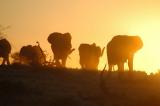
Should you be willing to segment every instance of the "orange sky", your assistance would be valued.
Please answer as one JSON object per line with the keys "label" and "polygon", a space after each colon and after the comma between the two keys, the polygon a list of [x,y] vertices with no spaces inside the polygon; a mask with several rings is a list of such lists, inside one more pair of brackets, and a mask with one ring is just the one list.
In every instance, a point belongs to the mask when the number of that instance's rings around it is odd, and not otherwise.
{"label": "orange sky", "polygon": [[[21,46],[29,44],[34,44],[37,40],[40,42],[43,49],[47,50],[52,56],[50,46],[46,39],[50,33],[57,31],[62,32],[70,32],[73,38],[72,41],[73,47],[78,48],[80,43],[92,43],[94,42],[102,47],[106,46],[107,43],[114,35],[121,34],[137,35],[141,36],[144,42],[144,47],[135,56],[135,70],[145,70],[148,72],[153,72],[157,71],[160,67],[160,48],[157,47],[160,45],[160,8],[160,0],[0,0],[0,24],[5,26],[10,24],[11,28],[5,31],[8,33],[5,37],[9,39],[12,44],[13,50],[12,52],[19,50]],[[78,60],[79,62],[78,51],[77,49],[71,56],[71,59],[68,59],[68,66],[74,68],[79,67]],[[99,69],[103,69],[102,68],[106,62],[106,52],[101,60],[99,65]]]}

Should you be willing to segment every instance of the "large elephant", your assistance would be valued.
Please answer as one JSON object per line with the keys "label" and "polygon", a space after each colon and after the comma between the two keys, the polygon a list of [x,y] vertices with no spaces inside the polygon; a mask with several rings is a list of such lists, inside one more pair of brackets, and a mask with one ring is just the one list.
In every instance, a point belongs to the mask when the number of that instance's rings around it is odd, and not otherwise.
{"label": "large elephant", "polygon": [[130,71],[134,70],[133,69],[133,62],[134,54],[143,47],[143,43],[140,37],[139,36],[135,36],[121,35],[116,35],[118,36],[114,36],[111,41],[107,44],[107,55],[108,61],[109,71],[112,71],[112,69],[114,65],[118,65],[118,69],[119,71],[123,71],[124,69],[124,63],[128,61],[128,66]]}
{"label": "large elephant", "polygon": [[1,39],[0,42],[0,57],[4,58],[3,59],[2,65],[5,65],[5,62],[8,66],[9,64],[10,66],[9,55],[11,52],[11,46],[8,40],[6,39]]}
{"label": "large elephant", "polygon": [[103,54],[105,48],[104,47],[101,51],[101,48],[94,43],[92,44],[80,44],[79,49],[80,63],[82,69],[91,69],[95,70],[98,69],[99,59]]}
{"label": "large elephant", "polygon": [[71,40],[72,38],[70,33],[64,33],[64,34],[57,32],[53,32],[55,33],[51,33],[48,37],[48,41],[51,45],[51,48],[54,55],[54,58],[53,63],[58,67],[65,67],[67,58],[75,49],[72,48]]}
{"label": "large elephant", "polygon": [[28,46],[23,46],[21,49],[19,54],[21,63],[24,64],[22,63],[26,64],[43,65],[46,60],[46,58],[43,53],[42,50],[38,44],[38,46],[26,45]]}

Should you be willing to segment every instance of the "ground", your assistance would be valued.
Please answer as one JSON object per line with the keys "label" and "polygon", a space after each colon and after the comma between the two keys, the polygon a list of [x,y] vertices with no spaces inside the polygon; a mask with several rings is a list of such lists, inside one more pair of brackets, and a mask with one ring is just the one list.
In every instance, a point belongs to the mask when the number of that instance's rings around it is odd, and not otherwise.
{"label": "ground", "polygon": [[60,69],[45,67],[39,67],[35,68],[27,66],[15,66],[13,65],[8,67],[2,66],[0,68],[0,106],[160,106],[160,75],[155,75],[149,76],[143,72],[135,72],[131,75],[127,72],[120,74],[121,78],[117,76],[120,75],[116,72],[112,72],[109,77],[106,71],[101,78],[101,73],[98,71],[92,71],[73,69]]}

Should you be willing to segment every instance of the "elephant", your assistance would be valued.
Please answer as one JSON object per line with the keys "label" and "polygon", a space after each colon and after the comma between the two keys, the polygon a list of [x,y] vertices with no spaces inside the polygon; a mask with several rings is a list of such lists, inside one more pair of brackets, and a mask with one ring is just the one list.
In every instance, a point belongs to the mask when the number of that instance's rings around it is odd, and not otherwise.
{"label": "elephant", "polygon": [[101,50],[101,48],[94,43],[92,44],[88,44],[82,43],[81,45],[80,43],[79,49],[78,47],[79,51],[80,60],[79,62],[81,66],[82,69],[96,70],[98,69],[99,59],[103,54],[105,47]]}
{"label": "elephant", "polygon": [[128,63],[129,71],[133,71],[133,62],[134,54],[143,47],[143,42],[139,36],[135,36],[121,35],[116,35],[118,36],[114,36],[111,41],[107,44],[107,55],[108,61],[109,71],[112,71],[113,66],[116,65],[118,66],[118,70],[120,71],[124,71],[124,63],[128,61]]}
{"label": "elephant", "polygon": [[21,49],[19,54],[21,63],[23,64],[24,62],[24,64],[37,65],[43,65],[46,60],[46,58],[42,52],[42,50],[38,44],[38,46],[26,45],[28,46],[23,46]]}
{"label": "elephant", "polygon": [[54,55],[54,58],[53,63],[54,63],[56,67],[65,67],[66,65],[67,58],[75,49],[72,48],[71,40],[72,38],[70,33],[65,33],[63,34],[58,32],[55,32],[51,33],[48,37],[48,39],[47,39],[50,44],[51,44],[51,48]]}
{"label": "elephant", "polygon": [[11,52],[11,45],[8,40],[3,38],[3,39],[0,40],[0,57],[4,58],[3,59],[2,65],[6,65],[4,64],[10,65],[9,56],[9,55]]}

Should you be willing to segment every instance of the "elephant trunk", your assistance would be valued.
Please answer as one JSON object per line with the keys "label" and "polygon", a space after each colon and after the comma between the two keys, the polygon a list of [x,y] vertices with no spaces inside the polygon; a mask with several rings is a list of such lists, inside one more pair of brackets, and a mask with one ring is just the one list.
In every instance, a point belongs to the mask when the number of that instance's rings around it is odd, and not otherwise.
{"label": "elephant trunk", "polygon": [[129,71],[133,71],[133,62],[134,54],[131,54],[128,58],[128,63]]}

